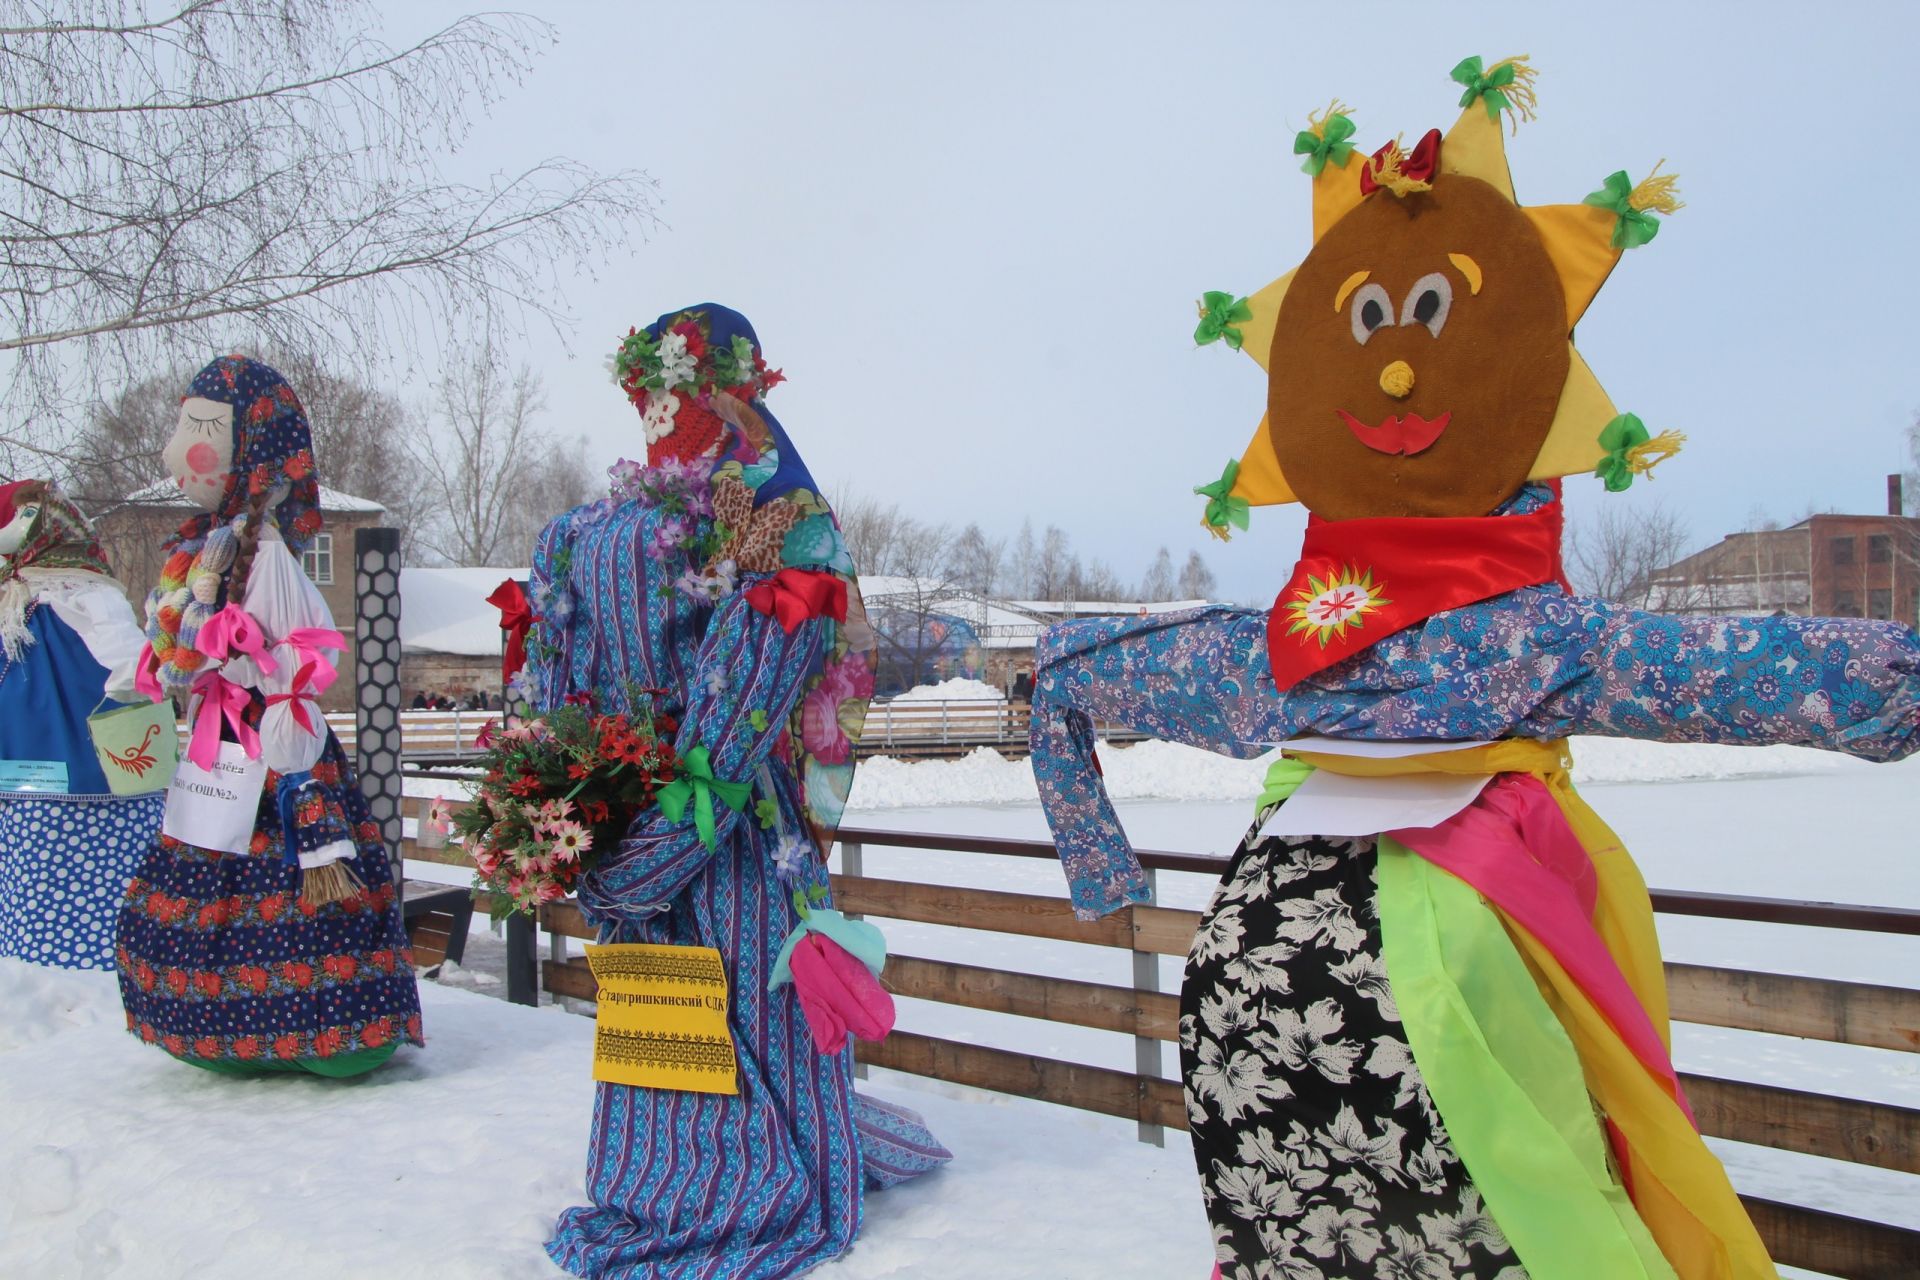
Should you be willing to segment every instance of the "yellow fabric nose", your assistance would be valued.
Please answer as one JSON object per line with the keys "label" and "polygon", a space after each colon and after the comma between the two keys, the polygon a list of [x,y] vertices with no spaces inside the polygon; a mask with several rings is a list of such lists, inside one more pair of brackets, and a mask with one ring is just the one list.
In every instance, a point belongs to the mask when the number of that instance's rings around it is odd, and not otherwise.
{"label": "yellow fabric nose", "polygon": [[1415,377],[1412,369],[1405,361],[1395,360],[1383,369],[1379,378],[1379,385],[1383,392],[1397,399],[1404,398],[1411,393],[1415,382]]}

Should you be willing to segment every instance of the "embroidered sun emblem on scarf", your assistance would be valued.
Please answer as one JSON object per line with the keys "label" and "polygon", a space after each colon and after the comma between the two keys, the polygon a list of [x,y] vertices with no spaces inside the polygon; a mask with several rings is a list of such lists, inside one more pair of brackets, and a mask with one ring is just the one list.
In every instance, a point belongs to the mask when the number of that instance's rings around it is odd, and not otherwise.
{"label": "embroidered sun emblem on scarf", "polygon": [[1288,635],[1302,635],[1302,641],[1315,638],[1324,649],[1329,640],[1343,636],[1349,628],[1360,629],[1366,616],[1392,601],[1384,597],[1370,570],[1363,571],[1348,566],[1323,578],[1311,576],[1286,607],[1291,617]]}

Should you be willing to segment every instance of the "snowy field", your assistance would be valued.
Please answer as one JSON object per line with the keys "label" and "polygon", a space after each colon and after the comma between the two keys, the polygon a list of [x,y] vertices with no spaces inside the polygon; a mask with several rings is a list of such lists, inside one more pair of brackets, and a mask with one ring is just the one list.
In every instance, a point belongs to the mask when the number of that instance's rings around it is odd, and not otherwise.
{"label": "snowy field", "polygon": [[[423,988],[429,1044],[362,1082],[218,1081],[174,1064],[124,1035],[110,979],[0,965],[0,1277],[328,1276],[532,1277],[557,1275],[538,1248],[555,1211],[578,1200],[590,1100],[587,1020],[434,985]],[[816,1273],[826,1280],[974,1277],[1205,1280],[1206,1236],[1185,1140],[1171,1133],[1163,1150],[1136,1142],[1133,1125],[877,1071],[867,1087],[920,1109],[957,1158],[936,1176],[872,1199],[866,1232],[850,1257]],[[1880,768],[1790,749],[1681,748],[1584,741],[1576,745],[1585,795],[1629,843],[1654,886],[1920,907],[1920,864],[1911,847],[1920,762]],[[1138,846],[1224,854],[1242,835],[1261,769],[1154,743],[1107,753],[1108,777]],[[850,826],[1043,838],[1045,831],[1025,765],[983,754],[958,762],[864,764]],[[1920,1056],[1682,1025],[1675,1050],[1682,1069],[1920,1107]],[[1661,917],[1662,941],[1671,959],[1909,986],[1920,984],[1920,940]],[[1920,1228],[1920,1179],[1716,1141],[1742,1190]],[[1125,985],[1132,975],[1125,952],[931,926],[886,924],[895,951]],[[901,1029],[1132,1070],[1133,1041],[1105,1033],[903,999]],[[871,875],[1061,895],[1065,885],[1054,862],[867,846],[863,869]],[[1203,876],[1162,875],[1161,901],[1198,909],[1212,887]],[[460,881],[457,869],[413,863],[409,872]],[[1179,963],[1161,963],[1163,989],[1177,990]],[[410,791],[454,793],[453,784],[414,781]],[[497,993],[484,971],[453,975]]]}

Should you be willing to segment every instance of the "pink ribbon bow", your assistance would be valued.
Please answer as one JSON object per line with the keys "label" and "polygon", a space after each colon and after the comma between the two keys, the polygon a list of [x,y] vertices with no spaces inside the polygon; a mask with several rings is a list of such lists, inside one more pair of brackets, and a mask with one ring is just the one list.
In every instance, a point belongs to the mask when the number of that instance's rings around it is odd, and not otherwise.
{"label": "pink ribbon bow", "polygon": [[[301,664],[318,663],[326,665],[330,672],[334,664],[320,651],[324,650],[345,651],[349,644],[340,631],[331,628],[305,627],[294,629],[286,634],[282,642],[294,648]],[[333,682],[330,674],[326,683],[316,686],[320,692]]]}
{"label": "pink ribbon bow", "polygon": [[268,644],[264,633],[257,622],[240,606],[229,603],[202,626],[195,640],[195,648],[210,659],[224,661],[235,653],[243,653],[254,659],[262,673],[270,675],[277,671],[277,664],[268,651]]}
{"label": "pink ribbon bow", "polygon": [[833,941],[817,933],[808,933],[796,945],[789,960],[794,984],[808,1026],[820,1053],[836,1053],[844,1047],[849,1031],[858,1038],[872,1041],[884,1039],[893,1029],[896,1015],[892,998],[863,963]]}
{"label": "pink ribbon bow", "polygon": [[308,733],[317,736],[318,732],[305,704],[315,702],[335,682],[336,672],[324,659],[316,658],[305,662],[300,666],[288,692],[268,695],[265,700],[268,708],[281,703],[290,704],[290,714],[297,724]]}
{"label": "pink ribbon bow", "polygon": [[221,722],[224,717],[249,759],[257,759],[262,752],[257,731],[245,721],[244,714],[251,700],[247,689],[230,682],[218,671],[203,674],[193,684],[192,691],[200,700],[188,753],[189,759],[203,769],[212,769],[217,760],[221,737]]}

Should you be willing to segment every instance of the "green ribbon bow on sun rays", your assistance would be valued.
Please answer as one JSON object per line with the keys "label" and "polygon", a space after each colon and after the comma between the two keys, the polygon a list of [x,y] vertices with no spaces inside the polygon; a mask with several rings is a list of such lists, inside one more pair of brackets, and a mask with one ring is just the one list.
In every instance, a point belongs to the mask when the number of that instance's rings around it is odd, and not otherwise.
{"label": "green ribbon bow on sun rays", "polygon": [[1501,63],[1490,72],[1483,71],[1483,59],[1476,55],[1462,60],[1450,73],[1450,78],[1466,87],[1458,106],[1464,109],[1472,104],[1477,98],[1484,102],[1490,119],[1498,120],[1501,112],[1510,106],[1509,98],[1504,91],[1514,83],[1517,73],[1516,63],[1510,61]]}
{"label": "green ribbon bow on sun rays", "polygon": [[714,776],[707,747],[694,747],[683,757],[680,776],[657,793],[662,812],[672,821],[681,821],[691,800],[693,804],[695,823],[702,845],[710,851],[717,847],[716,819],[713,801],[715,796],[737,813],[743,811],[751,794],[751,783],[725,781]]}
{"label": "green ribbon bow on sun rays", "polygon": [[1248,499],[1230,496],[1238,475],[1239,460],[1229,460],[1220,479],[1212,483],[1195,487],[1193,492],[1208,498],[1203,521],[1210,531],[1224,540],[1231,536],[1226,529],[1230,525],[1243,531],[1248,530],[1250,504]]}
{"label": "green ribbon bow on sun rays", "polygon": [[1625,170],[1612,173],[1604,181],[1603,188],[1586,196],[1583,204],[1612,210],[1618,217],[1611,241],[1612,247],[1623,250],[1639,247],[1649,242],[1657,235],[1660,225],[1652,212],[1634,208],[1629,199],[1634,185]]}
{"label": "green ribbon bow on sun rays", "polygon": [[1607,453],[1596,468],[1594,475],[1603,481],[1608,492],[1624,492],[1631,486],[1638,471],[1632,464],[1631,453],[1635,448],[1648,442],[1651,436],[1636,414],[1624,413],[1609,421],[1599,434],[1599,443]]}
{"label": "green ribbon bow on sun rays", "polygon": [[1292,152],[1308,157],[1301,165],[1302,172],[1318,178],[1329,159],[1338,167],[1345,167],[1355,147],[1350,140],[1357,130],[1349,116],[1336,113],[1328,116],[1319,126],[1319,131],[1303,130],[1296,134]]}
{"label": "green ribbon bow on sun rays", "polygon": [[1252,319],[1252,312],[1247,297],[1236,298],[1230,293],[1218,291],[1206,291],[1199,305],[1200,321],[1194,333],[1195,343],[1202,346],[1224,339],[1230,348],[1237,351],[1242,348],[1243,338],[1241,331],[1236,325]]}

